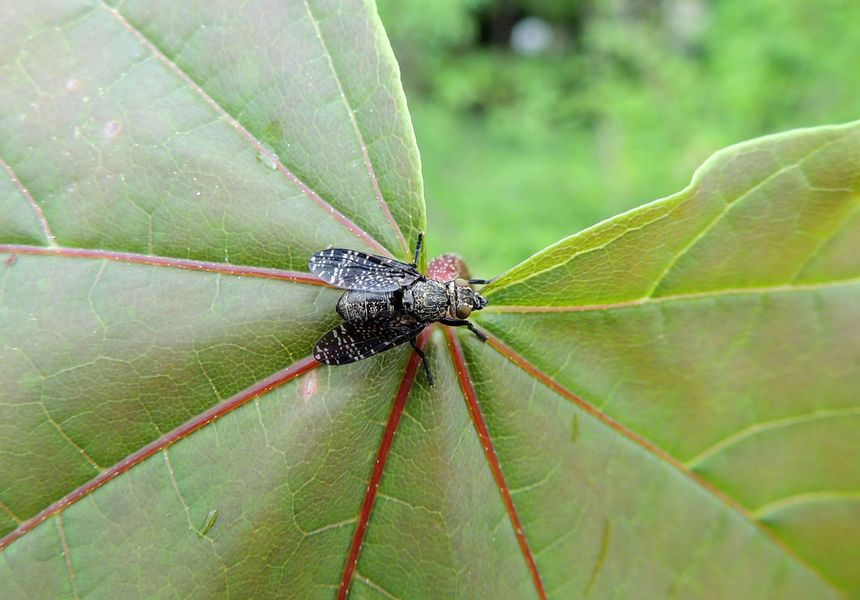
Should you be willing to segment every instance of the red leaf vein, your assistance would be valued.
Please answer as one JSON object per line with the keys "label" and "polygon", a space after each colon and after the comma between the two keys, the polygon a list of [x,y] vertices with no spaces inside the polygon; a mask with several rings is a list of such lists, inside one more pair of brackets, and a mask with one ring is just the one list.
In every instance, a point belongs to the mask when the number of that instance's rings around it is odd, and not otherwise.
{"label": "red leaf vein", "polygon": [[102,2],[103,7],[116,18],[119,23],[133,35],[161,62],[195,92],[232,127],[238,132],[271,164],[276,165],[277,170],[285,176],[301,190],[303,194],[328,212],[350,232],[380,253],[390,255],[385,248],[364,230],[325,200],[282,163],[276,154],[270,151],[241,123],[225,109],[202,87],[148,38],[145,34],[129,22],[119,10],[108,6]]}
{"label": "red leaf vein", "polygon": [[460,386],[462,390],[475,428],[512,524],[520,548],[530,572],[539,597],[545,600],[547,595],[534,558],[524,533],[522,524],[515,507],[510,490],[504,476],[482,412],[476,394],[460,343],[455,334],[446,326],[444,329],[449,348],[455,365]]}
{"label": "red leaf vein", "polygon": [[303,1],[310,20],[326,58],[344,105],[348,117],[357,137],[361,149],[363,160],[377,200],[387,221],[392,228],[400,243],[405,256],[409,257],[409,247],[399,226],[394,219],[387,203],[382,193],[377,176],[372,165],[365,140],[356,120],[354,111],[350,105],[342,85],[341,79],[335,67],[333,59],[325,41],[319,26],[319,22],[314,15],[308,0]]}
{"label": "red leaf vein", "polygon": [[278,269],[185,259],[106,250],[57,247],[50,248],[35,246],[0,244],[0,253],[32,255],[40,255],[111,260],[119,262],[211,272],[227,275],[273,279],[311,285],[326,286],[328,285],[312,274]]}
{"label": "red leaf vein", "polygon": [[0,540],[0,551],[34,529],[49,517],[58,514],[118,476],[128,471],[148,458],[252,400],[318,367],[319,363],[311,357],[307,357],[262,380],[153,441],[103,472],[99,475],[47,507],[36,515],[24,522],[16,529]]}
{"label": "red leaf vein", "polygon": [[[382,438],[361,507],[337,596],[338,600],[345,600],[354,575],[364,537],[393,441],[398,426],[404,411],[407,400],[415,380],[420,359],[417,353],[413,352],[407,364],[403,379],[394,400],[391,410]],[[418,337],[418,346],[423,349],[429,336],[429,327]]]}
{"label": "red leaf vein", "polygon": [[769,529],[756,519],[752,513],[734,499],[689,469],[680,461],[650,441],[599,410],[579,397],[545,373],[492,334],[488,334],[488,344],[510,361],[560,395],[577,405],[581,409],[618,433],[654,455],[662,461],[670,465],[687,477],[696,485],[717,498],[725,507],[741,516],[783,552],[831,587],[836,587],[790,547],[781,540]]}

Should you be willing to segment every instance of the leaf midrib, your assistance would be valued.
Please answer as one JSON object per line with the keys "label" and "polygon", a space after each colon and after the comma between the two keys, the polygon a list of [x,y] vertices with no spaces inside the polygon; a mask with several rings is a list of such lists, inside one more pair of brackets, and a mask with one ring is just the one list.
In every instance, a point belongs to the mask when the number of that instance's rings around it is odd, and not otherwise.
{"label": "leaf midrib", "polygon": [[686,464],[673,456],[646,438],[642,436],[574,393],[551,376],[546,373],[493,334],[488,334],[488,344],[502,356],[524,372],[572,403],[600,422],[631,442],[637,445],[661,462],[676,470],[694,485],[698,487],[711,496],[728,511],[735,513],[757,531],[783,553],[819,580],[836,594],[842,594],[841,589],[796,552],[753,516],[753,513],[748,510],[735,499],[689,469]]}
{"label": "leaf midrib", "polygon": [[310,273],[249,265],[242,265],[163,256],[97,249],[87,249],[67,247],[50,247],[7,244],[0,244],[0,254],[45,256],[57,258],[102,260],[130,264],[141,264],[156,267],[181,269],[217,273],[225,276],[248,277],[282,280],[294,283],[326,287],[331,287]]}
{"label": "leaf midrib", "polygon": [[[229,112],[181,67],[164,53],[155,43],[138,28],[128,21],[118,8],[111,7],[103,0],[99,0],[98,5],[109,14],[163,64],[194,92],[230,126],[243,137],[283,175],[296,185],[305,196],[329,213],[338,222],[365,244],[384,255],[390,255],[390,251],[362,228],[323,198],[283,163],[278,156],[270,151],[233,115]],[[344,99],[347,115],[353,124],[372,184],[377,192],[378,201],[388,224],[406,247],[405,239],[397,224],[392,217],[383,197],[360,130],[347,102],[337,74],[332,67],[334,77]],[[24,199],[29,205],[38,221],[49,246],[55,246],[55,237],[39,204],[29,191],[24,183],[16,176],[13,168],[0,158],[0,165],[9,175]],[[319,35],[323,51],[331,64],[331,57],[323,41],[316,22],[308,6],[309,17]]]}
{"label": "leaf midrib", "polygon": [[[58,500],[0,540],[0,551],[52,516],[61,514],[66,508],[94,491],[114,478],[225,414],[320,365],[308,357],[256,383],[227,401],[220,403],[191,421],[182,425],[119,462],[94,479]],[[499,338],[491,334],[488,344],[503,357],[563,397],[577,405],[593,417],[656,457],[659,461],[676,469],[696,485],[714,497],[726,510],[736,513],[784,553],[838,594],[838,588],[779,539],[738,502],[691,471],[685,464],[581,398],[517,353]],[[348,591],[349,580],[354,573],[364,532],[372,515],[372,505],[361,509],[359,519],[365,522],[361,532],[357,527],[341,588]],[[412,355],[412,377],[404,375],[405,394],[409,396],[417,367],[417,357]],[[457,343],[451,332],[446,332],[449,340],[448,348],[455,362],[458,358],[452,345]],[[532,572],[539,582],[539,574],[535,567]],[[499,486],[504,501],[506,488]],[[470,378],[465,370],[461,377]],[[527,539],[520,530],[523,543]],[[523,552],[527,560],[531,552]]]}
{"label": "leaf midrib", "polygon": [[0,552],[38,526],[52,516],[60,514],[67,508],[87,496],[112,480],[148,459],[157,453],[251,401],[320,366],[312,357],[306,357],[271,375],[258,381],[230,398],[213,406],[193,419],[182,424],[165,434],[157,438],[103,471],[97,476],[63,496],[32,517],[25,520],[14,530],[0,539]]}
{"label": "leaf midrib", "polygon": [[320,28],[320,23],[314,14],[308,0],[303,0],[307,13],[315,32],[337,87],[350,123],[357,137],[365,166],[373,188],[376,199],[387,221],[392,228],[399,242],[405,256],[409,256],[410,249],[401,229],[393,216],[381,190],[378,179],[368,153],[367,145],[344,89],[339,73],[335,67],[333,58]]}
{"label": "leaf midrib", "polygon": [[[503,276],[499,278],[500,284],[491,284],[491,294],[516,286],[557,269],[580,257],[596,251],[603,250],[630,233],[650,226],[666,218],[679,208],[685,205],[698,191],[701,180],[701,174],[717,155],[713,156],[696,173],[687,187],[674,195],[651,202],[628,211],[625,215],[633,215],[676,202],[670,209],[634,227],[627,228],[596,246],[582,248],[569,254],[564,260],[550,264],[544,268],[529,272],[518,278],[505,281]],[[725,201],[725,205],[713,219],[703,225],[679,251],[673,254],[664,268],[644,297],[652,297],[671,272],[678,261],[702,240],[729,212],[752,194],[779,176],[800,165],[818,152],[843,139],[844,135],[820,142],[805,153],[753,183],[744,191]],[[573,244],[599,232],[604,226],[604,222],[616,222],[617,216],[606,221],[598,223],[552,245],[509,271],[514,272],[526,263],[547,255],[567,245]],[[837,226],[813,251],[807,261],[821,250],[841,227]],[[726,149],[717,154],[751,143],[745,142]],[[854,213],[853,209],[846,218]]]}
{"label": "leaf midrib", "polygon": [[642,297],[636,299],[603,304],[563,305],[508,305],[502,304],[498,305],[490,304],[482,311],[486,313],[556,313],[602,311],[617,309],[622,309],[674,302],[695,301],[734,296],[791,293],[797,292],[814,291],[843,286],[848,286],[860,283],[860,277],[856,277],[808,284],[782,284],[771,286],[740,288],[727,288],[698,292],[694,292],[654,297]]}

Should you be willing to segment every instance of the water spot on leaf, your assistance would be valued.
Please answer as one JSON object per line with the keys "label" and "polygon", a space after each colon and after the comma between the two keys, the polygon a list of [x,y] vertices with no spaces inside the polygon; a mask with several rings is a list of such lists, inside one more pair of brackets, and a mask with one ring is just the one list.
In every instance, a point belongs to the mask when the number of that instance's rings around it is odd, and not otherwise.
{"label": "water spot on leaf", "polygon": [[103,136],[107,139],[114,139],[118,137],[121,133],[123,129],[122,125],[119,121],[111,120],[106,123],[103,129]]}
{"label": "water spot on leaf", "polygon": [[273,152],[260,151],[257,156],[260,161],[271,170],[277,170],[279,161],[279,158],[277,154]]}
{"label": "water spot on leaf", "polygon": [[81,81],[73,78],[69,78],[66,83],[65,86],[68,91],[73,93],[79,91],[81,87]]}
{"label": "water spot on leaf", "polygon": [[319,385],[318,382],[318,377],[316,371],[310,371],[302,380],[300,387],[300,396],[303,401],[308,401],[315,395],[318,390]]}

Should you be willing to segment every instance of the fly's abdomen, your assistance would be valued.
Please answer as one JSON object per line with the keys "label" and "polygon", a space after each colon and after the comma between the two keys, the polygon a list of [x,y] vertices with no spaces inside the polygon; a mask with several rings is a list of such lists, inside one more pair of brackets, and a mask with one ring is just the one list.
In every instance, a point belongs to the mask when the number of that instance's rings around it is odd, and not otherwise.
{"label": "fly's abdomen", "polygon": [[398,314],[395,306],[393,297],[396,292],[372,292],[351,290],[344,293],[338,301],[336,309],[339,315],[346,321],[370,321],[392,316]]}

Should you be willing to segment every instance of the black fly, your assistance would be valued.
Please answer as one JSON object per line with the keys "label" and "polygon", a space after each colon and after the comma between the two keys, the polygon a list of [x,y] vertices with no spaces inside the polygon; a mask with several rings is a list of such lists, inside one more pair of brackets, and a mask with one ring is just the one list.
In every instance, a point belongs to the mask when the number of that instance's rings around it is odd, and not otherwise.
{"label": "black fly", "polygon": [[417,270],[423,235],[419,232],[413,262],[409,264],[392,259],[348,249],[332,248],[318,252],[309,259],[309,270],[329,284],[348,290],[339,299],[336,310],[345,321],[321,337],[314,347],[313,357],[320,362],[331,365],[348,364],[374,355],[409,341],[414,351],[421,357],[430,386],[434,381],[424,353],[417,345],[417,336],[429,324],[436,322],[451,326],[466,326],[483,342],[487,338],[467,318],[473,310],[482,310],[488,301],[470,288],[468,284],[485,284],[488,280],[466,280],[458,278],[445,283],[429,279]]}

